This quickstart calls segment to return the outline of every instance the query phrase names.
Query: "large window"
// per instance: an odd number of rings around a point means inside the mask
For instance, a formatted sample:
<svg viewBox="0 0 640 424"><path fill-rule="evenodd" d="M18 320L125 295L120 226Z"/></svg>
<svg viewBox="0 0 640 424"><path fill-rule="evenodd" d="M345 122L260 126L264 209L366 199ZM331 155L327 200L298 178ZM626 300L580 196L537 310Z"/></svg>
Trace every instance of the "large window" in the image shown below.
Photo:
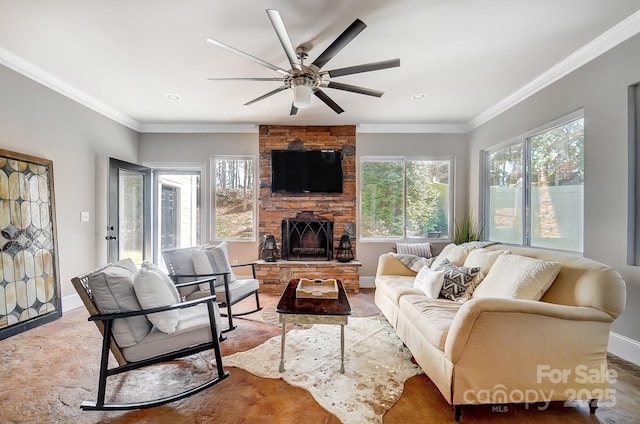
<svg viewBox="0 0 640 424"><path fill-rule="evenodd" d="M449 238L451 194L450 186L451 178L451 160L421 160L395 157L391 158L363 157L360 164L360 234L362 239L442 238Z"/></svg>
<svg viewBox="0 0 640 424"><path fill-rule="evenodd" d="M572 116L522 138L508 145L487 152L487 205L485 213L489 239L493 241L580 252L583 248L584 162L584 118Z"/></svg>
<svg viewBox="0 0 640 424"><path fill-rule="evenodd" d="M220 240L255 241L255 198L254 159L250 157L229 157L213 156L212 161L212 172L214 196L213 215L213 239Z"/></svg>

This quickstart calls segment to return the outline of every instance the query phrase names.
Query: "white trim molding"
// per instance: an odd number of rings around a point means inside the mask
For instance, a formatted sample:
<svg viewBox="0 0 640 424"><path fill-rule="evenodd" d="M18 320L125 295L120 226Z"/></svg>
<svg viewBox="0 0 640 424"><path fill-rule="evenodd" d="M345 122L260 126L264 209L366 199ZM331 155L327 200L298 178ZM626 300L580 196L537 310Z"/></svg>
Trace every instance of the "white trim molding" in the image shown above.
<svg viewBox="0 0 640 424"><path fill-rule="evenodd" d="M256 124L141 124L138 130L141 133L258 133L260 127Z"/></svg>
<svg viewBox="0 0 640 424"><path fill-rule="evenodd" d="M464 133L468 132L468 124L421 124L411 123L401 124L384 124L364 123L356 125L356 132L359 133Z"/></svg>
<svg viewBox="0 0 640 424"><path fill-rule="evenodd" d="M141 125L139 122L99 101L56 77L10 52L0 47L0 64L5 66L47 87L96 112L133 130L138 131Z"/></svg>
<svg viewBox="0 0 640 424"><path fill-rule="evenodd" d="M548 86L594 59L640 32L640 10L639 10L571 54L524 86L496 104L470 120L467 125L467 131L471 131Z"/></svg>
<svg viewBox="0 0 640 424"><path fill-rule="evenodd" d="M78 294L74 294L72 295L66 296L62 298L62 312L64 313L68 312L72 310L83 306L83 302Z"/></svg>
<svg viewBox="0 0 640 424"><path fill-rule="evenodd" d="M616 356L640 366L640 342L614 332L610 332L608 351Z"/></svg>
<svg viewBox="0 0 640 424"><path fill-rule="evenodd" d="M360 276L359 279L359 284L360 288L375 288L375 277L371 276Z"/></svg>

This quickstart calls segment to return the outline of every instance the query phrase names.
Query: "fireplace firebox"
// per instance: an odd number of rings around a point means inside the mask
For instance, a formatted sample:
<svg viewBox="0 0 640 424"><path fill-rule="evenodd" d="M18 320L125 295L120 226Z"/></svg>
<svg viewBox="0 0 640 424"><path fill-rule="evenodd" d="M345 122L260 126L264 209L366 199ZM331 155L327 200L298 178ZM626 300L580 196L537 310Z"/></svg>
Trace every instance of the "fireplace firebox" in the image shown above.
<svg viewBox="0 0 640 424"><path fill-rule="evenodd" d="M333 257L333 222L320 217L311 212L302 212L297 214L294 219L287 219L282 221L282 259L288 260L321 261L330 261Z"/></svg>

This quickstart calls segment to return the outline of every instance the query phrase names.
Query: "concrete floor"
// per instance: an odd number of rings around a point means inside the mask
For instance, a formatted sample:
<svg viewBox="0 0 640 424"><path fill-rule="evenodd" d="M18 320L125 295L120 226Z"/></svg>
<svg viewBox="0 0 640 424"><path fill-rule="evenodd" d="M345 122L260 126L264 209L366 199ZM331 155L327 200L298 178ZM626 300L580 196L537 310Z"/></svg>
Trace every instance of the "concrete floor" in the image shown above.
<svg viewBox="0 0 640 424"><path fill-rule="evenodd" d="M229 367L230 377L212 388L186 399L164 406L134 412L84 412L79 409L81 401L95 398L101 336L94 324L86 320L88 315L83 307L65 314L61 319L0 342L0 423L99 423L114 424L137 423L285 423L331 424L339 422L333 415L321 408L305 390L293 387L281 380L262 379L240 369ZM562 402L553 403L546 410L538 410L535 406L507 405L497 408L487 405L464 408L462 423L594 423L623 424L640 423L640 367L611 356L609 366L619 374L615 383L616 405L600 407L595 415L590 415L585 403L565 407ZM139 399L142 394L154 397L158 394L154 387L169 391L207 377L209 362L214 356L208 352L196 355L192 358L135 371L114 378L107 391L112 400ZM430 423L453 422L452 410L426 375L419 375L408 380L401 398L384 416L383 423ZM269 294L260 294L264 310L235 321L238 328L228 334L228 339L222 343L222 355L250 349L281 333L274 307L279 297ZM349 296L354 316L370 316L379 312L373 303L373 289ZM242 307L251 307L251 299L241 303Z"/></svg>

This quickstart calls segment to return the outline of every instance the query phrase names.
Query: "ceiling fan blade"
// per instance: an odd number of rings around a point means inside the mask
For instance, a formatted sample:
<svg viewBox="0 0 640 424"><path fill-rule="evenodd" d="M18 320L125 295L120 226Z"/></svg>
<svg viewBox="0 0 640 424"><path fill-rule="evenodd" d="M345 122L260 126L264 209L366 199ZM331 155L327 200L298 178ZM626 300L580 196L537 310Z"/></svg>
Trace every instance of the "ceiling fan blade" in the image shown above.
<svg viewBox="0 0 640 424"><path fill-rule="evenodd" d="M312 64L314 66L319 70L338 53L362 31L366 28L366 24L357 18L338 38L332 42Z"/></svg>
<svg viewBox="0 0 640 424"><path fill-rule="evenodd" d="M346 84L330 81L326 86L330 88L362 94L377 97L381 97L384 93L384 92L357 86Z"/></svg>
<svg viewBox="0 0 640 424"><path fill-rule="evenodd" d="M322 91L318 89L314 90L314 95L324 102L327 105L338 114L339 114L345 111L338 105L327 95Z"/></svg>
<svg viewBox="0 0 640 424"><path fill-rule="evenodd" d="M282 86L263 95L244 104L246 106L254 103L264 99L279 92L289 88L289 86L285 85Z"/></svg>
<svg viewBox="0 0 640 424"><path fill-rule="evenodd" d="M297 70L302 70L302 69L291 41L284 24L278 11L271 9L267 9L266 11L288 59L291 65L292 69Z"/></svg>
<svg viewBox="0 0 640 424"><path fill-rule="evenodd" d="M290 116L293 116L297 114L298 110L299 109L292 104L290 112Z"/></svg>
<svg viewBox="0 0 640 424"><path fill-rule="evenodd" d="M327 71L327 73L331 78L336 77L379 70L391 68L400 66L400 59L393 59L389 60L364 64Z"/></svg>
<svg viewBox="0 0 640 424"><path fill-rule="evenodd" d="M278 72L283 75L288 75L289 72L279 67L249 54L241 51L235 48L221 42L207 37L206 41L212 44L220 47L226 50L239 55L245 58L268 68Z"/></svg>
<svg viewBox="0 0 640 424"><path fill-rule="evenodd" d="M214 81L278 81L282 82L284 80L281 78L207 78L207 80Z"/></svg>

